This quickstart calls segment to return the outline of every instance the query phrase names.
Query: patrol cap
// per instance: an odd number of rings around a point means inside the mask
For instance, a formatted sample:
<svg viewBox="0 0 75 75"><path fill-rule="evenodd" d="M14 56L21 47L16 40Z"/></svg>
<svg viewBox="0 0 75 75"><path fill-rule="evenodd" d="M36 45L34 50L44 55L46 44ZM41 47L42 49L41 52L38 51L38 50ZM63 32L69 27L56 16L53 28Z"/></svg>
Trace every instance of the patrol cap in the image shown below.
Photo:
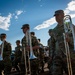
<svg viewBox="0 0 75 75"><path fill-rule="evenodd" d="M55 16L60 14L64 14L64 11L62 10L59 10L55 11L54 17Z"/></svg>
<svg viewBox="0 0 75 75"><path fill-rule="evenodd" d="M54 29L49 29L48 33L52 32L53 30Z"/></svg>
<svg viewBox="0 0 75 75"><path fill-rule="evenodd" d="M1 35L0 33L0 38L6 36L5 32L4 34L3 32Z"/></svg>
<svg viewBox="0 0 75 75"><path fill-rule="evenodd" d="M29 24L24 24L21 29L26 28L30 29L29 28Z"/></svg>
<svg viewBox="0 0 75 75"><path fill-rule="evenodd" d="M35 32L30 32L31 34L35 35Z"/></svg>
<svg viewBox="0 0 75 75"><path fill-rule="evenodd" d="M19 42L20 44L20 40L17 40L16 43Z"/></svg>

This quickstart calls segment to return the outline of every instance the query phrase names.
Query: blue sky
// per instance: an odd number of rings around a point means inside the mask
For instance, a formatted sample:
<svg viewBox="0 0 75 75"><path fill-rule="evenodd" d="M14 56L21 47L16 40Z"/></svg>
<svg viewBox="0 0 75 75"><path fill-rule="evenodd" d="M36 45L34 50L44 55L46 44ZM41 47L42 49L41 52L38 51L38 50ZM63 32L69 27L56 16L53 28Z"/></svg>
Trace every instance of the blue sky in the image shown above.
<svg viewBox="0 0 75 75"><path fill-rule="evenodd" d="M22 39L24 35L21 29L22 25L26 23L30 24L30 31L34 31L36 36L41 39L41 43L46 46L47 45L47 41L49 37L48 32L48 30L55 27L56 26L56 22L54 16L53 16L55 11L59 9L63 9L65 11L65 15L67 14L71 15L73 24L75 24L75 0L0 0L0 33L5 33L7 34L7 38L6 40L11 43L12 47L12 49L14 49L16 45L15 42L16 40L20 40Z"/></svg>

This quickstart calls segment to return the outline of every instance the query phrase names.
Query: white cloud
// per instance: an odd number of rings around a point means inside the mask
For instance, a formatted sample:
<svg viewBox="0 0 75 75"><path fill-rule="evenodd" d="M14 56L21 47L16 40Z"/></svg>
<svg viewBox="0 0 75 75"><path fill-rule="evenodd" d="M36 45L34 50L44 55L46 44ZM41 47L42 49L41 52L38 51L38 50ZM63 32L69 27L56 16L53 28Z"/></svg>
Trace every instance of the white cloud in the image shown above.
<svg viewBox="0 0 75 75"><path fill-rule="evenodd" d="M54 17L50 19L45 21L41 24L35 27L34 29L40 30L40 29L49 27L49 26L54 24L56 22L54 18Z"/></svg>
<svg viewBox="0 0 75 75"><path fill-rule="evenodd" d="M18 16L15 16L15 19L18 19Z"/></svg>
<svg viewBox="0 0 75 75"><path fill-rule="evenodd" d="M71 18L75 18L75 1L70 1L72 2L68 3L68 5L66 9L64 10L65 14L66 16L67 14L71 16Z"/></svg>
<svg viewBox="0 0 75 75"><path fill-rule="evenodd" d="M12 16L15 16L16 21L17 20L19 15L23 13L23 11L19 10L20 11L16 11L16 17L14 12L13 14L9 13L10 14L6 17L7 16L1 16L1 13L0 16L0 28L5 30L9 30L9 28L11 21Z"/></svg>
<svg viewBox="0 0 75 75"><path fill-rule="evenodd" d="M71 16L71 18L75 18L75 14L70 14Z"/></svg>
<svg viewBox="0 0 75 75"><path fill-rule="evenodd" d="M67 9L71 11L75 11L75 1L71 1L68 5Z"/></svg>
<svg viewBox="0 0 75 75"><path fill-rule="evenodd" d="M6 17L0 16L0 28L5 30L9 30L8 27L9 29L10 23L10 19L12 18L12 14L8 13L10 14Z"/></svg>
<svg viewBox="0 0 75 75"><path fill-rule="evenodd" d="M47 28L56 23L55 18L50 18L50 19L45 21L41 24L37 25L34 29L41 30L39 29ZM73 14L71 13L75 12L75 1L72 1L68 3L67 8L66 7L64 11L66 16L66 14L67 14L71 16L73 18L75 18L75 13Z"/></svg>
<svg viewBox="0 0 75 75"><path fill-rule="evenodd" d="M18 19L18 16L22 14L24 12L22 10L18 10L17 12L16 10L16 14L15 19Z"/></svg>
<svg viewBox="0 0 75 75"><path fill-rule="evenodd" d="M70 13L70 11L66 9L65 11L64 9L65 15Z"/></svg>
<svg viewBox="0 0 75 75"><path fill-rule="evenodd" d="M23 11L22 10L18 10L17 12L16 10L17 15L19 15L23 13Z"/></svg>

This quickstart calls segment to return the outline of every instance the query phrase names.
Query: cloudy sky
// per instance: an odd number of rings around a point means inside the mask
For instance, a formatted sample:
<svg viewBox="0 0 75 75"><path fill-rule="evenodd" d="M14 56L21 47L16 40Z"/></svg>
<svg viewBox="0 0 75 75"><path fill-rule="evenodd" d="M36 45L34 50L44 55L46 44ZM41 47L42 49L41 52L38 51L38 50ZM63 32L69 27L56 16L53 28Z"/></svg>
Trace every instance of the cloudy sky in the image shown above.
<svg viewBox="0 0 75 75"><path fill-rule="evenodd" d="M42 43L46 46L47 45L47 41L49 37L48 32L48 30L52 28L52 29L56 26L56 22L54 16L53 16L55 11L59 9L63 9L65 13L65 15L67 14L71 16L72 17L72 21L74 25L75 23L75 0L0 0L0 33L6 33L7 35L7 41L11 43L12 45L12 49L14 49L16 45L15 42L16 40L20 40L22 39L24 35L21 29L22 25L26 23L30 24L30 31L34 31L38 39L39 38L40 38ZM0 42L1 44L1 40Z"/></svg>

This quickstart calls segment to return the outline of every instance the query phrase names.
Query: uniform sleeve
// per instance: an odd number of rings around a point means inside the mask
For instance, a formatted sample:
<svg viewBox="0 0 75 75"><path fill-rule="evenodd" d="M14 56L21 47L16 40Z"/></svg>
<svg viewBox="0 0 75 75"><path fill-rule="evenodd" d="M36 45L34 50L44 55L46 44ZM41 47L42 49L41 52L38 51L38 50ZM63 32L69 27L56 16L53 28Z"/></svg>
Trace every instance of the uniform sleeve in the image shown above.
<svg viewBox="0 0 75 75"><path fill-rule="evenodd" d="M16 56L16 46L15 48L15 52L14 56Z"/></svg>
<svg viewBox="0 0 75 75"><path fill-rule="evenodd" d="M50 39L49 50L49 56L53 57L56 45L56 42L54 38L52 36Z"/></svg>
<svg viewBox="0 0 75 75"><path fill-rule="evenodd" d="M32 41L31 39L32 45L32 46L39 45L38 41L36 37L31 37Z"/></svg>
<svg viewBox="0 0 75 75"><path fill-rule="evenodd" d="M11 44L9 43L7 43L6 47L7 45L7 48L6 55L9 56L11 55L12 49Z"/></svg>
<svg viewBox="0 0 75 75"><path fill-rule="evenodd" d="M47 44L48 48L50 44L50 39L48 39Z"/></svg>

